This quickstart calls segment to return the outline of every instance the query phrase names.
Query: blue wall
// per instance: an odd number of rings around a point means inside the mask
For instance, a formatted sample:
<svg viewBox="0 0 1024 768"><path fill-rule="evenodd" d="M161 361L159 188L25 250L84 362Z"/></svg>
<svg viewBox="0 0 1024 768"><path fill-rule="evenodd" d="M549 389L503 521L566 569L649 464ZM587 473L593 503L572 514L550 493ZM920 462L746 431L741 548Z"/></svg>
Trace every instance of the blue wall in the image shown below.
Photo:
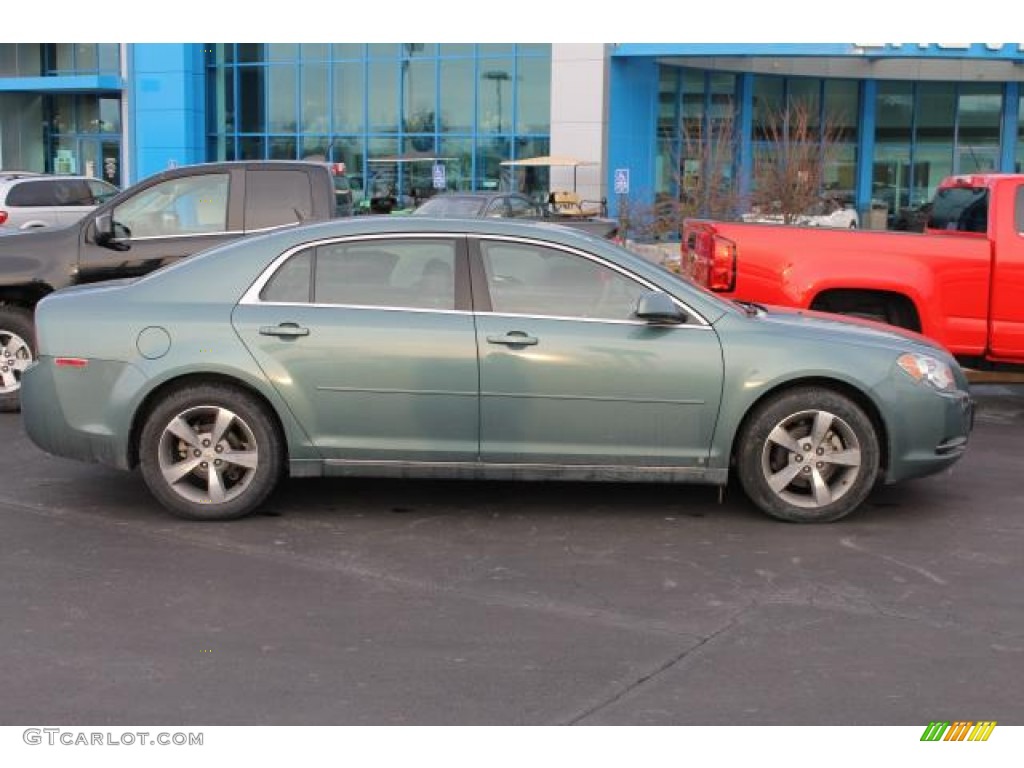
<svg viewBox="0 0 1024 768"><path fill-rule="evenodd" d="M203 162L205 158L204 127L205 123L203 51L201 44L134 44L129 46L129 78L128 89L129 121L125 151L131 153L129 166L131 178L124 180L126 185L173 166Z"/></svg>
<svg viewBox="0 0 1024 768"><path fill-rule="evenodd" d="M609 215L615 217L618 213L619 196L614 194L614 173L616 169L628 169L630 174L630 199L637 203L651 203L654 185L655 141L658 104L658 64L654 58L613 58L610 62L609 102L611 106L608 131L607 187L609 191Z"/></svg>

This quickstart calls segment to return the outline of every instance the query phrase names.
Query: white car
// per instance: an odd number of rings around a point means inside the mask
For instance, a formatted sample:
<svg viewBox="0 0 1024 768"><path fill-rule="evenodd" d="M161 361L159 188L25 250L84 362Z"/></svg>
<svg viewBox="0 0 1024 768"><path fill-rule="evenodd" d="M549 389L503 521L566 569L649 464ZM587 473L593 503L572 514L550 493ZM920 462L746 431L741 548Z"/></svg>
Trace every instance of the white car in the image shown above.
<svg viewBox="0 0 1024 768"><path fill-rule="evenodd" d="M855 208L847 206L832 198L824 198L819 201L806 212L797 216L791 223L796 226L854 229L859 227L859 217ZM784 223L782 214L761 212L755 209L751 212L740 216L744 222L755 223L773 223L780 224Z"/></svg>
<svg viewBox="0 0 1024 768"><path fill-rule="evenodd" d="M75 222L98 205L116 194L120 190L107 182L87 176L58 176L19 172L2 172L0 176L0 233L51 226L63 226Z"/></svg>

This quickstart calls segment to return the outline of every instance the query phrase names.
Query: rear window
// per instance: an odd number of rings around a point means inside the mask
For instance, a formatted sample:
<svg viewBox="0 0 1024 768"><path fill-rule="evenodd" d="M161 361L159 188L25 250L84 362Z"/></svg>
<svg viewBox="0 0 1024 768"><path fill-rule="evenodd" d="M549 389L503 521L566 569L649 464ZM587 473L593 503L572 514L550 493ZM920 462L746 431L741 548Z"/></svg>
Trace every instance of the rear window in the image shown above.
<svg viewBox="0 0 1024 768"><path fill-rule="evenodd" d="M6 204L12 207L47 207L96 205L86 181L78 179L45 179L43 180L28 180L17 183L10 190L7 197Z"/></svg>
<svg viewBox="0 0 1024 768"><path fill-rule="evenodd" d="M987 188L959 187L951 187L938 190L933 201L933 205L926 227L937 230L986 233L987 227L989 192Z"/></svg>

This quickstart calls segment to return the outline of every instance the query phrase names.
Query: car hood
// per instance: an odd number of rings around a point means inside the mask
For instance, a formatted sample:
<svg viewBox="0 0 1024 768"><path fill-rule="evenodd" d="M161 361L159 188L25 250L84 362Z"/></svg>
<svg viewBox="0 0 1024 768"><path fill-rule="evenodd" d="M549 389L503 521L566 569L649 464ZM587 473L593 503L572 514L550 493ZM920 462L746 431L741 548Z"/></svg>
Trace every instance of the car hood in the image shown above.
<svg viewBox="0 0 1024 768"><path fill-rule="evenodd" d="M930 339L914 331L866 319L817 311L773 306L759 306L758 318L762 321L799 332L803 331L814 335L825 334L841 340L847 340L851 342L872 342L876 344L905 348L909 342L949 355L942 346Z"/></svg>

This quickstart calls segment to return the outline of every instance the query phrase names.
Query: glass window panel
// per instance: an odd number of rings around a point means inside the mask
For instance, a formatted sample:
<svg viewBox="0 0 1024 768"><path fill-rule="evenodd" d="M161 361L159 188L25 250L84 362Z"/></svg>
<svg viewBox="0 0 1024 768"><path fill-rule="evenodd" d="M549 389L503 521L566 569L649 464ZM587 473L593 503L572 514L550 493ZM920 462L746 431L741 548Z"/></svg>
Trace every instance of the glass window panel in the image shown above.
<svg viewBox="0 0 1024 768"><path fill-rule="evenodd" d="M390 58L397 57L400 53L399 45L394 43L388 43L384 44L367 44L367 55L372 58Z"/></svg>
<svg viewBox="0 0 1024 768"><path fill-rule="evenodd" d="M71 72L74 68L74 45L65 43L63 44L56 44L53 46L55 50L55 57L52 63L55 70L59 72Z"/></svg>
<svg viewBox="0 0 1024 768"><path fill-rule="evenodd" d="M496 44L479 44L479 56L483 57L488 56L495 56L499 55L512 54L514 50L514 45L509 43L500 43Z"/></svg>
<svg viewBox="0 0 1024 768"><path fill-rule="evenodd" d="M260 43L241 43L237 44L238 63L262 63L265 61L264 48L264 44Z"/></svg>
<svg viewBox="0 0 1024 768"><path fill-rule="evenodd" d="M371 61L368 65L369 130L373 132L398 132L398 80L397 61Z"/></svg>
<svg viewBox="0 0 1024 768"><path fill-rule="evenodd" d="M440 56L472 56L475 51L475 44L440 44Z"/></svg>
<svg viewBox="0 0 1024 768"><path fill-rule="evenodd" d="M408 132L423 133L435 133L437 76L436 61L432 59L426 60L403 61L401 65L403 97L403 129Z"/></svg>
<svg viewBox="0 0 1024 768"><path fill-rule="evenodd" d="M74 97L68 95L52 96L49 103L51 114L51 124L53 132L59 134L69 133L75 130L75 122Z"/></svg>
<svg viewBox="0 0 1024 768"><path fill-rule="evenodd" d="M333 59L362 59L364 52L364 44L344 43L342 44L332 44Z"/></svg>
<svg viewBox="0 0 1024 768"><path fill-rule="evenodd" d="M88 132L93 133L99 131L99 106L97 97L93 96L78 96L76 99L76 130L80 132Z"/></svg>
<svg viewBox="0 0 1024 768"><path fill-rule="evenodd" d="M208 105L207 110L208 128L209 132L233 132L235 128L234 69L218 68L208 75L208 86L207 91Z"/></svg>
<svg viewBox="0 0 1024 768"><path fill-rule="evenodd" d="M1002 103L1002 86L994 84L962 84L960 88L958 107L957 164L954 172L963 173L990 172L998 169Z"/></svg>
<svg viewBox="0 0 1024 768"><path fill-rule="evenodd" d="M445 179L448 191L464 191L472 188L472 168L473 146L472 138L464 137L442 137L440 142L439 151L440 155L448 159L444 160L446 171Z"/></svg>
<svg viewBox="0 0 1024 768"><path fill-rule="evenodd" d="M1001 86L982 84L965 84L961 86L958 104L959 120L959 131L958 140L961 145L967 142L978 142L986 144L998 144L1000 131L1000 118L1002 106Z"/></svg>
<svg viewBox="0 0 1024 768"><path fill-rule="evenodd" d="M512 108L513 64L511 59L480 59L478 131L482 133L502 133L512 129Z"/></svg>
<svg viewBox="0 0 1024 768"><path fill-rule="evenodd" d="M354 205L358 206L365 197L364 162L366 158L364 139L360 137L340 137L334 136L328 146L328 159L334 162L343 162L346 167L346 172L352 192Z"/></svg>
<svg viewBox="0 0 1024 768"><path fill-rule="evenodd" d="M513 177L511 188L525 194L538 202L546 203L548 194L550 190L550 167L512 167ZM548 137L536 137L534 138L518 138L516 142L516 157L524 158L550 155L550 141Z"/></svg>
<svg viewBox="0 0 1024 768"><path fill-rule="evenodd" d="M441 114L440 131L460 133L472 131L474 122L474 61L470 59L458 59L454 60L441 60L440 65L440 110Z"/></svg>
<svg viewBox="0 0 1024 768"><path fill-rule="evenodd" d="M120 45L115 43L106 43L104 44L98 44L98 67L100 72L107 73L118 73L120 70Z"/></svg>
<svg viewBox="0 0 1024 768"><path fill-rule="evenodd" d="M1020 173L1024 167L1024 95L1020 95L1018 103L1018 122L1015 167L1015 172Z"/></svg>
<svg viewBox="0 0 1024 768"><path fill-rule="evenodd" d="M918 206L929 200L941 179L951 174L953 167L953 149L955 141L955 123L956 101L955 86L951 83L920 83L917 89L917 107L915 132L916 144L910 195L910 207Z"/></svg>
<svg viewBox="0 0 1024 768"><path fill-rule="evenodd" d="M658 119L657 132L659 137L677 135L679 130L679 69L674 67L660 66L659 78Z"/></svg>
<svg viewBox="0 0 1024 768"><path fill-rule="evenodd" d="M367 168L368 172L367 196L372 198L397 193L398 175L398 164L392 161L384 162L374 162L382 158L393 157L399 153L398 138L371 138L368 142Z"/></svg>
<svg viewBox="0 0 1024 768"><path fill-rule="evenodd" d="M239 140L239 146L238 159L243 160L250 160L254 159L259 160L266 159L266 141L265 137L242 136Z"/></svg>
<svg viewBox="0 0 1024 768"><path fill-rule="evenodd" d="M95 71L98 69L98 64L96 44L76 44L75 61L75 69L80 72Z"/></svg>
<svg viewBox="0 0 1024 768"><path fill-rule="evenodd" d="M333 130L338 133L353 133L365 130L363 113L364 99L364 67L362 63L351 62L334 65L333 80Z"/></svg>
<svg viewBox="0 0 1024 768"><path fill-rule="evenodd" d="M297 127L296 104L296 69L291 66L270 66L269 71L269 132L295 132Z"/></svg>
<svg viewBox="0 0 1024 768"><path fill-rule="evenodd" d="M269 142L269 159L292 160L297 159L297 141L296 137L272 137Z"/></svg>
<svg viewBox="0 0 1024 768"><path fill-rule="evenodd" d="M519 58L518 63L518 81L517 85L518 103L518 116L516 130L521 133L550 133L550 104L551 64L548 58Z"/></svg>
<svg viewBox="0 0 1024 768"><path fill-rule="evenodd" d="M852 143L858 139L859 93L859 83L851 80L825 80L825 117L832 129L832 134L839 140Z"/></svg>
<svg viewBox="0 0 1024 768"><path fill-rule="evenodd" d="M304 61L323 61L329 59L330 49L330 44L314 43L316 44L301 44L301 56Z"/></svg>
<svg viewBox="0 0 1024 768"><path fill-rule="evenodd" d="M876 141L906 141L910 133L913 114L913 93L911 84L900 82L879 82L876 100Z"/></svg>
<svg viewBox="0 0 1024 768"><path fill-rule="evenodd" d="M305 135L299 137L299 159L305 159L317 161L326 161L330 139L326 136L315 136Z"/></svg>
<svg viewBox="0 0 1024 768"><path fill-rule="evenodd" d="M503 176L502 169L500 162L511 158L511 151L510 141L506 138L482 138L477 140L476 157L476 176L474 188L486 190L499 190Z"/></svg>
<svg viewBox="0 0 1024 768"><path fill-rule="evenodd" d="M794 131L808 137L817 136L820 122L820 97L821 81L814 78L789 78L788 83L788 102L787 107L789 111L791 136ZM797 116L796 120L791 118Z"/></svg>
<svg viewBox="0 0 1024 768"><path fill-rule="evenodd" d="M264 131L266 127L265 104L265 67L240 67L238 71L239 85L239 109L240 113L239 130L246 133L259 133Z"/></svg>
<svg viewBox="0 0 1024 768"><path fill-rule="evenodd" d="M299 48L298 44L291 43L279 44L271 43L267 44L268 54L268 60L274 62L293 61L298 58L298 52Z"/></svg>
<svg viewBox="0 0 1024 768"><path fill-rule="evenodd" d="M770 126L776 121L776 117L782 109L784 87L785 83L784 78L760 76L755 76L753 96L754 105L753 123L753 134L755 140L767 140Z"/></svg>
<svg viewBox="0 0 1024 768"><path fill-rule="evenodd" d="M98 128L100 132L113 133L120 132L120 111L121 104L119 99L113 98L99 98L99 124Z"/></svg>
<svg viewBox="0 0 1024 768"><path fill-rule="evenodd" d="M705 82L704 71L685 69L682 72L682 116L684 133L689 136L700 136L703 132L703 127L705 96Z"/></svg>
<svg viewBox="0 0 1024 768"><path fill-rule="evenodd" d="M872 204L886 208L887 218L890 224L900 209L910 205L910 145L905 143L878 143L876 147L873 165L872 188Z"/></svg>
<svg viewBox="0 0 1024 768"><path fill-rule="evenodd" d="M916 137L918 141L926 140L939 141L952 144L954 137L956 103L955 86L951 83L920 83L918 87L918 109L916 117Z"/></svg>
<svg viewBox="0 0 1024 768"><path fill-rule="evenodd" d="M328 70L326 64L315 64L311 65L303 65L301 72L301 131L312 133L325 133L329 130L328 101Z"/></svg>
<svg viewBox="0 0 1024 768"><path fill-rule="evenodd" d="M208 161L232 161L236 159L234 143L234 138L223 135L209 137L207 141L207 153L206 157Z"/></svg>
<svg viewBox="0 0 1024 768"><path fill-rule="evenodd" d="M831 155L826 160L823 172L823 191L830 197L852 205L856 198L856 179L857 145L852 143L833 145Z"/></svg>
<svg viewBox="0 0 1024 768"><path fill-rule="evenodd" d="M534 56L534 55L551 57L551 44L540 44L527 43L525 44L518 44L516 50L518 55L525 55Z"/></svg>
<svg viewBox="0 0 1024 768"><path fill-rule="evenodd" d="M436 43L403 43L401 46L401 54L411 58L436 57L438 46Z"/></svg>

